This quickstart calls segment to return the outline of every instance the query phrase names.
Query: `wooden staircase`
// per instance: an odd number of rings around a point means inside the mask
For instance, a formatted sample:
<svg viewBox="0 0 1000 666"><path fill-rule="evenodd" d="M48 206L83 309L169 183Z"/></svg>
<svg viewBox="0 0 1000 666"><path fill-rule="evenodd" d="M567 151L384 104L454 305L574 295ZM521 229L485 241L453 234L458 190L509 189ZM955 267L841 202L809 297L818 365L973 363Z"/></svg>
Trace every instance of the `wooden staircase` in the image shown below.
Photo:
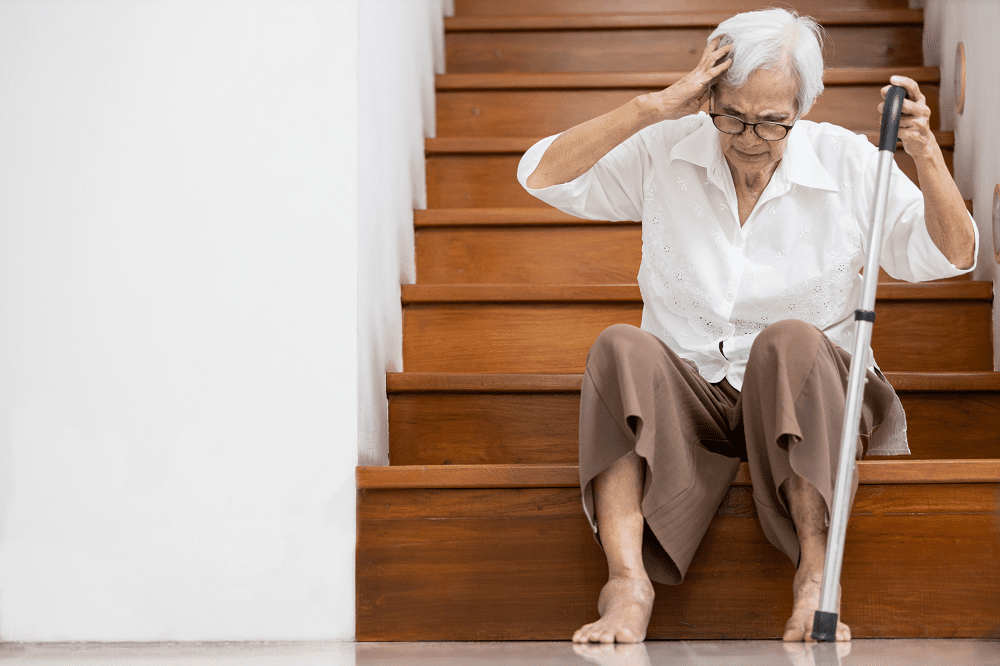
<svg viewBox="0 0 1000 666"><path fill-rule="evenodd" d="M358 468L357 640L568 640L576 628L596 618L596 597L607 576L606 562L582 513L577 466L579 392L586 353L602 329L616 322L638 324L642 307L636 282L642 240L638 223L580 220L547 207L523 191L514 177L519 157L534 141L615 108L640 93L666 87L696 63L711 27L734 13L771 4L746 0L456 0L456 17L446 19L447 74L437 77L437 138L426 141L429 210L415 212L418 284L403 286L404 372L388 374L390 466ZM843 576L843 617L857 637L1000 637L1000 373L992 372L991 284L959 279L912 285L882 277L873 345L877 359L907 408L912 456L860 462L861 484L850 522ZM778 638L791 607L792 563L768 543L759 527L744 464L680 587L659 586L648 638ZM939 71L921 66L922 11L908 9L906 0L800 0L789 3L827 26L827 88L807 118L825 120L877 137L879 88L896 72L915 78L936 110ZM939 131L938 138L950 158L955 137ZM900 148L896 160L915 179L912 162Z"/></svg>

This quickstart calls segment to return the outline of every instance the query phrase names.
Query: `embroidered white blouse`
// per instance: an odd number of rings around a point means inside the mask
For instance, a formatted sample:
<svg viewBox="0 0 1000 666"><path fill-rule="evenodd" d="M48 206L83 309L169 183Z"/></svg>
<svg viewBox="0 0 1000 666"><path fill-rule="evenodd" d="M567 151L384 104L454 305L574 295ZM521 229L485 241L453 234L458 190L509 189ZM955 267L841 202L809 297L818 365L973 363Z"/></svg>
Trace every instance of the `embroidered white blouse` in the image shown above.
<svg viewBox="0 0 1000 666"><path fill-rule="evenodd" d="M660 338L712 384L726 378L734 388L741 389L749 350L757 334L772 322L794 318L813 324L848 352L853 349L854 311L859 304L875 181L878 149L864 137L832 124L798 120L789 135L781 162L743 227L739 224L736 193L716 129L705 112L646 127L612 150L587 172L567 183L539 189L528 188L525 182L557 135L539 141L526 152L519 164L518 179L529 193L565 212L586 219L642 221L642 256L638 280L644 304L641 327ZM895 166L892 175L880 263L892 277L909 281L931 280L970 272L954 267L934 244L925 227L923 198L918 188ZM870 443L870 455L906 454L905 419L897 397L895 412Z"/></svg>

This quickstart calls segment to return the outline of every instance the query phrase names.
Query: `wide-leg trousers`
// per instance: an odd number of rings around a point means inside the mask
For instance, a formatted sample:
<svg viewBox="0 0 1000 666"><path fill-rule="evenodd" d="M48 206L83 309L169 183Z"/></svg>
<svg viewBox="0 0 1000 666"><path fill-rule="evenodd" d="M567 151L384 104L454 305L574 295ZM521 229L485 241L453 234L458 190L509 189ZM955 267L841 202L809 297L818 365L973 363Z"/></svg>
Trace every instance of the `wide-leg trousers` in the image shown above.
<svg viewBox="0 0 1000 666"><path fill-rule="evenodd" d="M646 522L642 556L649 578L662 583L680 584L743 459L749 463L755 503L763 531L771 543L798 565L799 544L782 485L795 473L810 482L824 499L829 516L836 476L850 356L813 326L793 319L771 324L758 335L752 347L740 392L724 380L713 385L655 336L631 325L615 325L602 332L590 351L582 386L580 420L580 481L585 511L600 543L600 515L595 515L593 479L633 449L645 462L645 477L641 507ZM869 437L896 398L892 387L876 374L868 370L856 457L862 458ZM855 466L851 497L852 502L859 482Z"/></svg>

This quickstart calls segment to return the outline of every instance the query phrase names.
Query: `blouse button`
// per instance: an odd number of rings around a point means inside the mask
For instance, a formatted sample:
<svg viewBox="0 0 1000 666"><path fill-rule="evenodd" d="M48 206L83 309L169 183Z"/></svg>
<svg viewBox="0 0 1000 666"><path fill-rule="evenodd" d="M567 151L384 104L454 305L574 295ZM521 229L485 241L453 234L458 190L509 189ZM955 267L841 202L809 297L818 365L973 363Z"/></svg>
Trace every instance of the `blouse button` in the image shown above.
<svg viewBox="0 0 1000 666"><path fill-rule="evenodd" d="M729 301L733 301L734 297L734 293L730 292L726 294L726 300Z"/></svg>

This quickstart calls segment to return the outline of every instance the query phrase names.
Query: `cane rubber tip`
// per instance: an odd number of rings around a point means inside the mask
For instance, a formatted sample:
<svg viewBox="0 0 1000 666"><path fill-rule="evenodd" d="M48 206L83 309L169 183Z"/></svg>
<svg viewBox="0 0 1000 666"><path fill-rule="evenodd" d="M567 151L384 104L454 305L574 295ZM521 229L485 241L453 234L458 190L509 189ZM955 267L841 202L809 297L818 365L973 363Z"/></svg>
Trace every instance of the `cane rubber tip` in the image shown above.
<svg viewBox="0 0 1000 666"><path fill-rule="evenodd" d="M815 611L812 638L817 641L822 642L832 642L836 641L836 632L838 621L838 614L819 610Z"/></svg>

